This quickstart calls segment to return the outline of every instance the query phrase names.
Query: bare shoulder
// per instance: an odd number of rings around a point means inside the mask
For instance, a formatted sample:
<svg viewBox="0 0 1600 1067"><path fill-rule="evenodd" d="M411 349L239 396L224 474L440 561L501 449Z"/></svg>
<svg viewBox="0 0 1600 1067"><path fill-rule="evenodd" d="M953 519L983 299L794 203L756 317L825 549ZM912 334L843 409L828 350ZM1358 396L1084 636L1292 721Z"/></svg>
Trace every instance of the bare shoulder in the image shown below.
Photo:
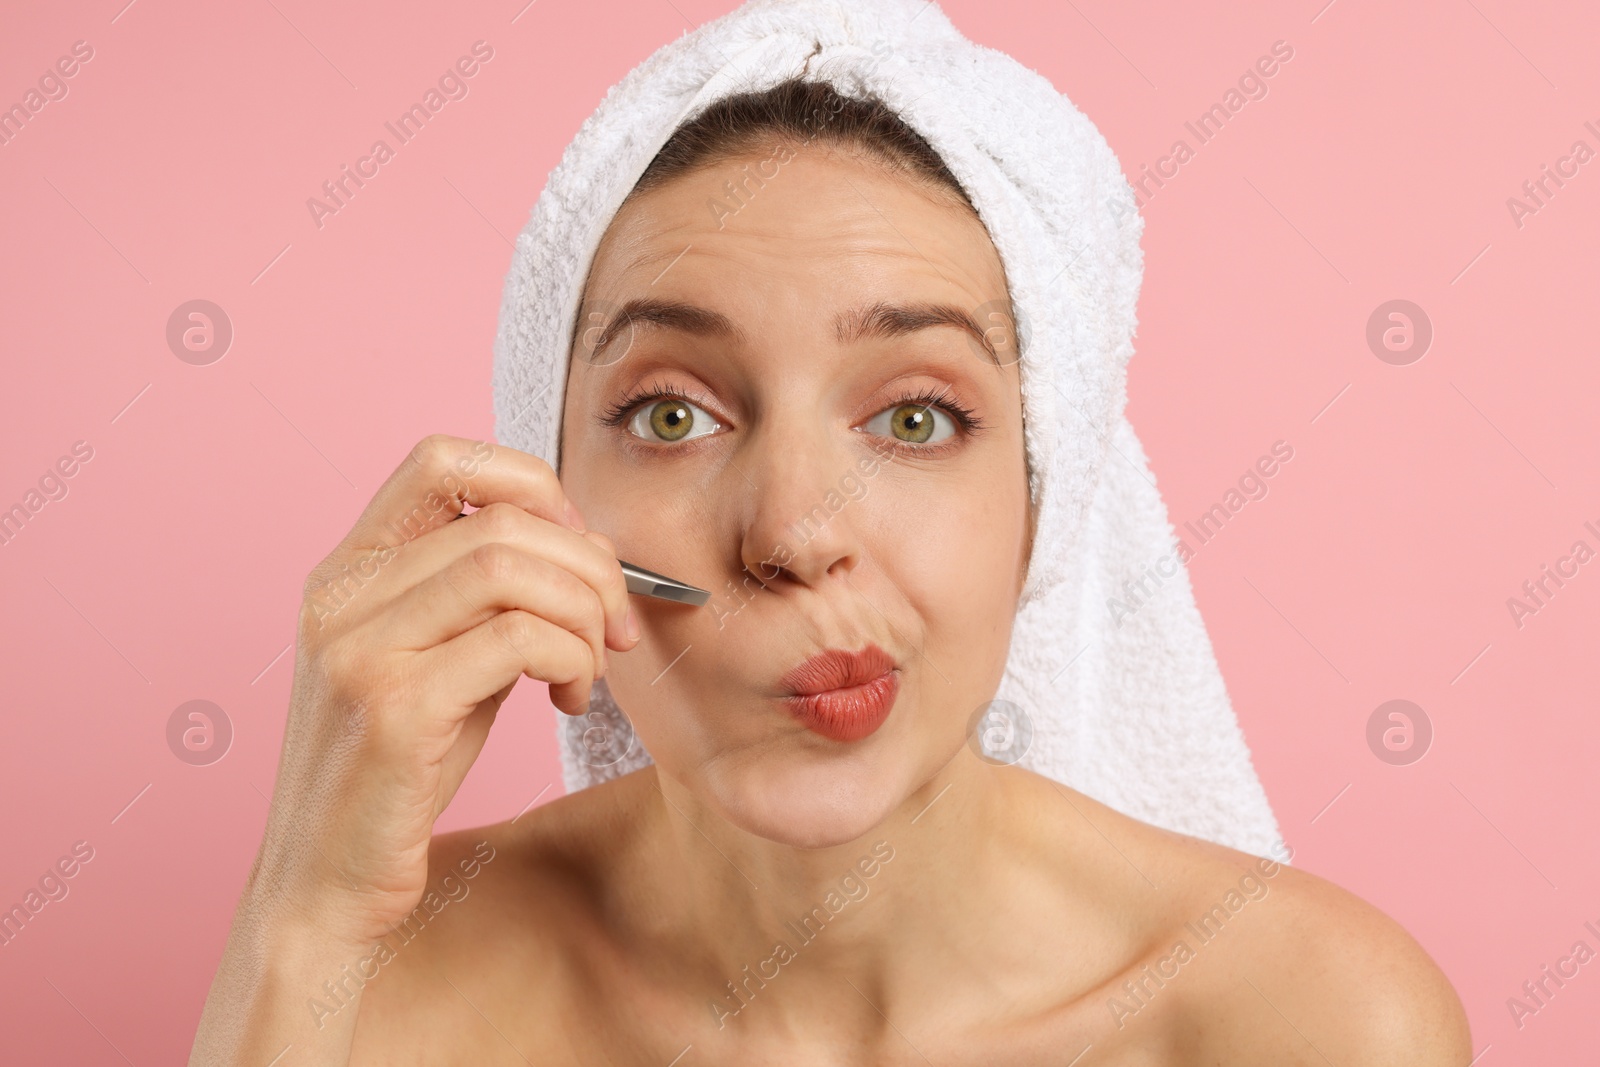
<svg viewBox="0 0 1600 1067"><path fill-rule="evenodd" d="M362 993L351 1064L477 1063L494 1047L494 1055L509 1055L506 1044L531 1057L537 1048L545 1062L562 1062L564 1035L549 1028L561 1005L572 1001L588 983L575 963L600 936L608 850L619 847L618 834L627 832L626 811L639 785L621 779L549 802L507 822L436 835L430 845L428 882L418 906L386 936L348 986Z"/></svg>
<svg viewBox="0 0 1600 1067"><path fill-rule="evenodd" d="M1458 994L1434 961L1408 932L1380 909L1324 878L1279 862L1145 823L1071 789L1065 791L1078 815L1116 849L1105 853L1108 866L1129 865L1140 877L1123 879L1116 896L1137 912L1129 927L1139 932L1135 956L1088 996L1090 1015L1107 1021L1102 1042L1170 1063L1341 1064L1466 1067L1471 1059L1469 1029Z"/></svg>
<svg viewBox="0 0 1600 1067"><path fill-rule="evenodd" d="M1250 996L1264 1003L1286 1028L1290 1023L1298 1032L1290 1043L1344 1063L1465 1067L1472 1058L1470 1034L1463 1006L1452 984L1425 950L1400 924L1373 905L1329 881L1305 871L1279 865L1270 890L1279 900L1247 940L1249 961Z"/></svg>
<svg viewBox="0 0 1600 1067"><path fill-rule="evenodd" d="M1420 1067L1466 1067L1471 1059L1469 1026L1457 992L1431 957L1403 927L1376 907L1326 879L1279 862L1152 826L1089 800L1095 821L1120 840L1131 861L1144 865L1163 888L1162 924L1165 950L1142 962L1131 985L1119 990L1129 1018L1159 1005L1163 1032L1176 1061L1237 1064L1350 1063Z"/></svg>

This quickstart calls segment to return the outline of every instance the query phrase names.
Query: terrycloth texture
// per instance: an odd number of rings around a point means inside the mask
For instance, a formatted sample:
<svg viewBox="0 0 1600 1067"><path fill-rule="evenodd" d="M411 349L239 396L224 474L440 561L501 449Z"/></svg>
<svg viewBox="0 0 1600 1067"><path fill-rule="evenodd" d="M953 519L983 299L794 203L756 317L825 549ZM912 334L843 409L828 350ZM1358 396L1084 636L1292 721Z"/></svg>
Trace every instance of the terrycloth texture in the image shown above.
<svg viewBox="0 0 1600 1067"><path fill-rule="evenodd" d="M1021 706L1034 736L1020 763L1144 821L1262 855L1284 855L1277 827L1232 709L1158 490L1124 407L1142 265L1142 219L1116 158L1096 127L1044 78L1004 54L964 39L937 6L920 0L754 0L660 48L613 87L569 144L519 237L504 293L495 351L494 396L499 441L559 465L559 434L568 361L583 282L605 228L643 170L676 127L722 95L769 86L793 74L830 82L845 96L876 94L933 145L968 192L1002 257L1018 322L1026 443L1038 529L998 699ZM601 679L586 719L557 714L566 784L570 792L650 763ZM604 726L618 747L598 761L582 736ZM1124 583L1143 579L1145 592L1129 595Z"/></svg>

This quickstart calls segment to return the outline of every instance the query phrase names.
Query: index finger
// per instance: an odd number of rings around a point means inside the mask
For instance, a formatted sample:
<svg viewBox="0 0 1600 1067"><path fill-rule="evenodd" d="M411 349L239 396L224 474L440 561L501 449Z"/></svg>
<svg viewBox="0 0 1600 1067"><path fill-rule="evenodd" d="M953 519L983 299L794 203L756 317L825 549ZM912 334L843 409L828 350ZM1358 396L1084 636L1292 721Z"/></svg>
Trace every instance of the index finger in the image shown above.
<svg viewBox="0 0 1600 1067"><path fill-rule="evenodd" d="M468 503L479 509L492 501L503 501L560 525L578 528L572 516L575 511L552 467L540 457L502 445L444 434L431 434L421 440L380 487L351 530L346 542L366 547L397 547L456 518Z"/></svg>

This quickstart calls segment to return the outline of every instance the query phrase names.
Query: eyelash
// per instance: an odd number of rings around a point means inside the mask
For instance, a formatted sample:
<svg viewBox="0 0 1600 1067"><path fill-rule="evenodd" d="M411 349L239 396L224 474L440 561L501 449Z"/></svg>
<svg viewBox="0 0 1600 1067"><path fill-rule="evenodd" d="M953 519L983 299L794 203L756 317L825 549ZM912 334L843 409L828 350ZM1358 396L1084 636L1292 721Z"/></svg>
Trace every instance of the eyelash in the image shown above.
<svg viewBox="0 0 1600 1067"><path fill-rule="evenodd" d="M969 408L928 387L918 392L904 394L873 414L892 408L911 406L939 408L951 417L963 435L973 437L987 430L987 422ZM705 406L702 399L657 381L651 382L608 406L599 417L602 424L614 428L620 428L643 403L665 399L674 399ZM953 437L946 441L931 445L919 445L890 438L895 444L929 455L937 455L961 444ZM636 439L629 444L644 445Z"/></svg>

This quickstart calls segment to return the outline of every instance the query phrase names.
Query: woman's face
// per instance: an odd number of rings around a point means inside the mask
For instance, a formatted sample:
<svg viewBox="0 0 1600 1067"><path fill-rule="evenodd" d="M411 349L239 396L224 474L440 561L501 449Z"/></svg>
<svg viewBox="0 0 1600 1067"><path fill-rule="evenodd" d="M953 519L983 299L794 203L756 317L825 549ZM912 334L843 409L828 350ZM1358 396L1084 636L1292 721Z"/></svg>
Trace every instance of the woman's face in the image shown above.
<svg viewBox="0 0 1600 1067"><path fill-rule="evenodd" d="M609 225L589 276L563 410L562 482L588 523L614 540L619 557L713 592L701 608L631 596L645 633L635 651L613 656L606 682L659 768L732 823L762 837L805 848L848 842L868 832L962 750L973 713L993 698L1001 678L1032 537L1015 343L993 312L1009 306L1001 262L981 223L968 212L883 169L837 153L803 148L776 169L767 155L701 168L628 202ZM787 708L783 674L823 649L859 650L872 642L895 660L900 684L892 710L877 730L858 740L835 740L809 729ZM990 330L991 356L979 335L916 312L940 304ZM632 300L640 304L598 347L606 321ZM963 408L979 426L969 431L956 413Z"/></svg>

